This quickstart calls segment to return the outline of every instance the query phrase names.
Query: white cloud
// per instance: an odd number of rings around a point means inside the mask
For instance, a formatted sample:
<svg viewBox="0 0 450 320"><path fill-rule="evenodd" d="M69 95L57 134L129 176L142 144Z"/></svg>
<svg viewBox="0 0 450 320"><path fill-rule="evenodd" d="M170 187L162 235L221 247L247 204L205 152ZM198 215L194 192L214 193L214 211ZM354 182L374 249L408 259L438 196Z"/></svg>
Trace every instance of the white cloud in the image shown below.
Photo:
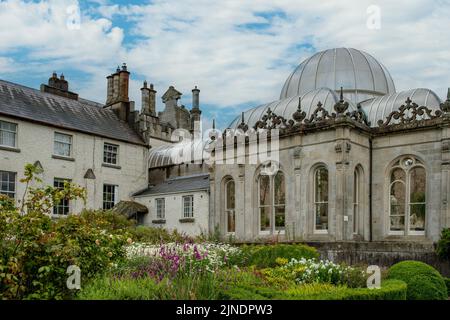
<svg viewBox="0 0 450 320"><path fill-rule="evenodd" d="M119 61L126 61L135 78L144 78L156 84L159 97L170 84L186 94L183 103L190 105L190 89L197 84L201 90L201 101L223 110L211 111L218 114L230 111L230 107L248 103L262 103L277 99L283 83L295 65L312 53L309 48L294 49L298 45L310 43L318 50L334 47L354 47L370 53L382 62L390 71L399 90L417 87L429 87L443 97L450 82L450 44L447 33L450 28L450 4L444 1L419 0L399 1L330 1L270 0L248 1L235 0L223 1L197 0L168 1L156 0L146 4L121 6L105 1L95 1L101 4L96 13L103 18L94 18L90 11L83 16L80 30L69 30L65 27L67 17L66 8L75 2L69 0L40 2L40 3L7 0L0 3L0 56L21 48L28 48L31 60L50 59L61 68L68 65L90 74L91 78L85 83L74 84L82 94L99 101L104 101L105 77ZM378 5L381 10L381 30L371 30L366 27L367 14L366 10L369 5ZM128 21L134 29L124 31L112 23L118 16ZM139 103L139 81L133 81L131 95ZM264 29L237 27L254 23L267 24ZM125 34L139 37L128 43ZM273 16L261 14L268 12L278 13Z"/></svg>

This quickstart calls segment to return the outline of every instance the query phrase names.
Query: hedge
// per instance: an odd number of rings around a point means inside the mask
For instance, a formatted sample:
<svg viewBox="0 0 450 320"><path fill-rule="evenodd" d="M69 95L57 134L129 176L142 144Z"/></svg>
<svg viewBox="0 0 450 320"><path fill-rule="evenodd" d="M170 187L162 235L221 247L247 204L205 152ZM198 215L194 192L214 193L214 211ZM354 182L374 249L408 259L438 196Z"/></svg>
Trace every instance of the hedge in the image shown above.
<svg viewBox="0 0 450 320"><path fill-rule="evenodd" d="M219 298L227 300L259 300L263 299L280 300L406 300L407 292L407 286L405 282L398 280L387 280L382 283L381 289L356 288L356 289L339 286L334 286L327 284L322 284L302 285L286 291L279 291L272 288L247 286L239 285L222 292Z"/></svg>
<svg viewBox="0 0 450 320"><path fill-rule="evenodd" d="M450 298L450 278L444 278L444 281L446 285L447 289L447 293Z"/></svg>
<svg viewBox="0 0 450 320"><path fill-rule="evenodd" d="M315 248L302 244L277 244L275 245L245 245L241 247L242 254L238 261L234 261L232 262L240 266L255 266L258 268L269 268L277 266L276 259L281 258L287 259L289 261L293 258L298 260L302 258L309 259L315 259L319 258L319 253Z"/></svg>
<svg viewBox="0 0 450 320"><path fill-rule="evenodd" d="M447 288L443 278L438 271L431 266L419 261L403 261L392 266L388 271L388 279L395 279L404 281L408 285L407 294L407 300L447 300L448 298Z"/></svg>

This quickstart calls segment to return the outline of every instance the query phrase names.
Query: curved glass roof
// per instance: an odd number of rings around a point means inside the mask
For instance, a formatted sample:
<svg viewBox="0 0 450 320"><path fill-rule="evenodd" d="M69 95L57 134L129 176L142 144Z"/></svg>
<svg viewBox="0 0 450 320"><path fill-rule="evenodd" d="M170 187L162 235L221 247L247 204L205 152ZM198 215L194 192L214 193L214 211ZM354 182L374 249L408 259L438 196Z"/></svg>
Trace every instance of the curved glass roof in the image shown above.
<svg viewBox="0 0 450 320"><path fill-rule="evenodd" d="M291 74L287 79L283 87L280 95L280 99L284 99L295 96L304 94L312 90L324 87L337 91L342 87L344 88L344 97L352 102L357 103L371 98L388 94L395 93L395 86L392 78L386 68L372 56L362 51L351 48L335 48L319 52L302 62Z"/></svg>
<svg viewBox="0 0 450 320"><path fill-rule="evenodd" d="M208 160L211 154L205 150L211 141L209 140L203 140L199 139L194 141L180 142L172 144L162 145L158 147L152 148L149 153L148 164L150 168L155 168L162 167L190 162L192 160Z"/></svg>

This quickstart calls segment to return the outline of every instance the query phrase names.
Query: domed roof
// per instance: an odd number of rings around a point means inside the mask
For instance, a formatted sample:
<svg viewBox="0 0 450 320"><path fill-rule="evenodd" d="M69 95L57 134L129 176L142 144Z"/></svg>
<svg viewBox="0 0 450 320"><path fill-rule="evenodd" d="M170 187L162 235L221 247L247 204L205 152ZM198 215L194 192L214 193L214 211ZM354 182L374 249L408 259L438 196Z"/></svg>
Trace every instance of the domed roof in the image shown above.
<svg viewBox="0 0 450 320"><path fill-rule="evenodd" d="M415 103L420 106L425 106L432 111L440 110L441 99L431 90L423 88L418 88L404 91L376 98L361 102L361 106L369 121L371 122L371 126L376 126L378 120L386 120L390 113L397 110L404 104L408 97ZM395 118L390 123L394 124L398 122Z"/></svg>
<svg viewBox="0 0 450 320"><path fill-rule="evenodd" d="M321 88L328 88L337 91L342 87L344 88L344 97L356 104L357 103L375 97L382 96L388 94L395 93L395 88L394 83L387 69L371 55L362 51L351 48L336 48L319 52L302 62L291 74L287 79L280 94L280 99L284 99L304 94L313 90Z"/></svg>
<svg viewBox="0 0 450 320"><path fill-rule="evenodd" d="M306 112L307 117L310 117L312 113L316 110L318 102L322 102L324 108L329 112L334 112L334 106L340 99L336 92L327 88L322 88L313 90L302 95L296 95L291 97L255 107L244 112L244 121L251 129L264 115L270 107L272 112L287 119L292 119L293 114L297 111L300 96L301 98L301 104L302 110ZM242 120L242 116L237 116L228 127L232 129L237 129ZM349 102L349 107L348 111L356 110L355 105L350 101L346 101Z"/></svg>

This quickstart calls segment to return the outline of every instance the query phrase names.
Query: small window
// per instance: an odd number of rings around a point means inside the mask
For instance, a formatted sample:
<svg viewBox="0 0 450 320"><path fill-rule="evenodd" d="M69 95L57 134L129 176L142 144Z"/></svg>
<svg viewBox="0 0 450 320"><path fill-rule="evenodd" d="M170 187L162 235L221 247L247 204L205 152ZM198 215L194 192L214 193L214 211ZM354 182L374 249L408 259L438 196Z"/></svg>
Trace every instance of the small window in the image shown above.
<svg viewBox="0 0 450 320"><path fill-rule="evenodd" d="M68 215L69 213L70 207L69 200L67 199L63 199L59 201L61 202L55 204L53 208L53 214L56 215ZM55 178L54 181L54 187L59 189L63 189L64 187L64 183L65 181L70 182L70 180L69 179L65 179Z"/></svg>
<svg viewBox="0 0 450 320"><path fill-rule="evenodd" d="M104 151L103 162L107 164L111 164L115 165L118 164L118 152L119 146L117 145L106 143L104 145Z"/></svg>
<svg viewBox="0 0 450 320"><path fill-rule="evenodd" d="M16 147L16 146L17 124L4 121L0 121L0 145L3 146L12 147Z"/></svg>
<svg viewBox="0 0 450 320"><path fill-rule="evenodd" d="M159 198L155 200L156 202L156 215L157 219L164 219L165 217L165 199L163 198Z"/></svg>
<svg viewBox="0 0 450 320"><path fill-rule="evenodd" d="M15 182L16 182L16 172L0 171L0 194L3 194L8 196L14 199L15 198L16 186Z"/></svg>
<svg viewBox="0 0 450 320"><path fill-rule="evenodd" d="M188 195L190 196L183 196L183 217L186 218L193 218L193 203L194 199L192 195Z"/></svg>
<svg viewBox="0 0 450 320"><path fill-rule="evenodd" d="M103 187L103 209L106 210L112 209L114 207L118 200L118 186L114 185L105 184Z"/></svg>
<svg viewBox="0 0 450 320"><path fill-rule="evenodd" d="M328 177L328 170L323 166L316 169L314 175L314 200L315 222L315 232L327 232L328 228L328 188L329 184Z"/></svg>
<svg viewBox="0 0 450 320"><path fill-rule="evenodd" d="M57 155L66 157L70 157L72 152L72 136L70 135L55 132L54 139L54 154Z"/></svg>
<svg viewBox="0 0 450 320"><path fill-rule="evenodd" d="M235 185L234 180L230 179L225 183L225 211L227 227L227 232L230 233L234 233L235 231L236 226L235 207Z"/></svg>

